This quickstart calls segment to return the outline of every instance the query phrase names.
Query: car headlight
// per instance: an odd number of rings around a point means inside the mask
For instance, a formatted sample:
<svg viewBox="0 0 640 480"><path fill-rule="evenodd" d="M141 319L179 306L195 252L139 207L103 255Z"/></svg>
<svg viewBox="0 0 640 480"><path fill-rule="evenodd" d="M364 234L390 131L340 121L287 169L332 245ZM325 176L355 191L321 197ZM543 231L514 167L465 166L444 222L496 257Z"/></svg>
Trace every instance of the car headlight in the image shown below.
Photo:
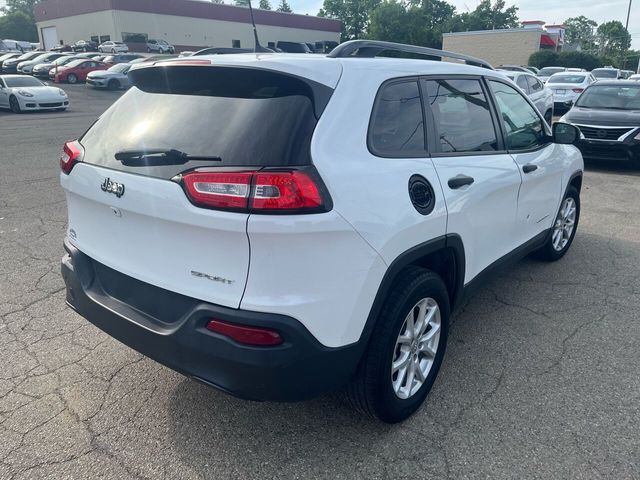
<svg viewBox="0 0 640 480"><path fill-rule="evenodd" d="M58 90L60 95L64 97L66 97L67 96L65 91L61 89Z"/></svg>
<svg viewBox="0 0 640 480"><path fill-rule="evenodd" d="M29 92L22 90L20 90L19 89L18 94L25 97L33 97L33 94Z"/></svg>

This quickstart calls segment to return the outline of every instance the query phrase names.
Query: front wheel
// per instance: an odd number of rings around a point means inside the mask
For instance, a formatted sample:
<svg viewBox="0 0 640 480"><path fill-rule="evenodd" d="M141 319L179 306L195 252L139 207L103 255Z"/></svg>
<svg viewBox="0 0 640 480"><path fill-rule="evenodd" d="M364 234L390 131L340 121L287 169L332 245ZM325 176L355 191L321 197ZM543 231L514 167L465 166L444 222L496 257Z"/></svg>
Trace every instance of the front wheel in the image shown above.
<svg viewBox="0 0 640 480"><path fill-rule="evenodd" d="M120 86L119 82L117 80L113 79L108 82L107 87L110 90L115 90L119 88Z"/></svg>
<svg viewBox="0 0 640 480"><path fill-rule="evenodd" d="M571 246L577 230L580 213L580 200L578 191L574 186L569 186L566 194L562 201L550 234L548 239L543 247L538 250L535 255L542 260L549 261L556 261L563 257Z"/></svg>
<svg viewBox="0 0 640 480"><path fill-rule="evenodd" d="M70 73L67 77L67 79L68 83L73 84L77 83L78 79L76 75L72 73Z"/></svg>
<svg viewBox="0 0 640 480"><path fill-rule="evenodd" d="M355 377L347 389L348 397L355 408L387 423L397 423L409 417L422 405L434 382L441 365L447 342L450 308L447 290L441 278L432 271L410 266L402 275L389 294L381 311L367 348Z"/></svg>
<svg viewBox="0 0 640 480"><path fill-rule="evenodd" d="M15 96L11 96L9 100L10 106L11 111L14 113L21 113L21 108L19 103L16 97Z"/></svg>

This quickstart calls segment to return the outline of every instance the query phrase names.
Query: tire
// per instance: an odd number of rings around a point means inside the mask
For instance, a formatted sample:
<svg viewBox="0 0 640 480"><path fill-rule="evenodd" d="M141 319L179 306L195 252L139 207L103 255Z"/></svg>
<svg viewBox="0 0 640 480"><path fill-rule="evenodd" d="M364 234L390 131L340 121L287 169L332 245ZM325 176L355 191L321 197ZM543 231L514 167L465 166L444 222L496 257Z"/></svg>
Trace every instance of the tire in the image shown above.
<svg viewBox="0 0 640 480"><path fill-rule="evenodd" d="M367 347L354 378L347 388L347 395L352 405L358 410L387 423L396 423L407 419L422 405L434 382L440 368L446 347L450 310L448 293L444 283L440 277L432 271L410 266L401 275L387 297L381 310ZM423 338L431 332L436 336L427 341L435 353L421 358L429 350L416 349L420 342L407 340L407 320L422 311L419 305L425 305L427 314L433 311L432 321L436 321L439 312L439 328L429 323L429 329L422 334ZM409 384L410 370L415 367L414 358L430 367L423 371L424 380L421 385L419 376ZM394 371L392 367L394 362L401 361L403 357L408 359L404 374L402 367ZM399 334L403 333L405 339L402 343Z"/></svg>
<svg viewBox="0 0 640 480"><path fill-rule="evenodd" d="M150 53L152 52L151 48L147 47L147 52Z"/></svg>
<svg viewBox="0 0 640 480"><path fill-rule="evenodd" d="M118 81L114 79L110 79L106 87L110 90L115 90L121 87Z"/></svg>
<svg viewBox="0 0 640 480"><path fill-rule="evenodd" d="M70 73L67 77L67 82L71 84L76 84L78 81L78 79L76 75L72 73Z"/></svg>
<svg viewBox="0 0 640 480"><path fill-rule="evenodd" d="M22 112L18 101L16 97L12 95L9 100L10 108L13 113L17 113L18 114Z"/></svg>
<svg viewBox="0 0 640 480"><path fill-rule="evenodd" d="M111 53L116 54L116 52L115 48L112 48Z"/></svg>
<svg viewBox="0 0 640 480"><path fill-rule="evenodd" d="M548 111L544 114L544 118L548 125L552 126L553 118L553 111L551 110L546 110Z"/></svg>
<svg viewBox="0 0 640 480"><path fill-rule="evenodd" d="M555 221L548 238L543 247L534 253L535 257L544 261L556 261L563 257L569 249L573 241L578 227L580 212L580 200L578 191L574 186L569 186L567 192L560 205ZM574 214L570 215L571 209L566 210L567 205L573 206ZM572 222L570 232L566 227L570 221Z"/></svg>

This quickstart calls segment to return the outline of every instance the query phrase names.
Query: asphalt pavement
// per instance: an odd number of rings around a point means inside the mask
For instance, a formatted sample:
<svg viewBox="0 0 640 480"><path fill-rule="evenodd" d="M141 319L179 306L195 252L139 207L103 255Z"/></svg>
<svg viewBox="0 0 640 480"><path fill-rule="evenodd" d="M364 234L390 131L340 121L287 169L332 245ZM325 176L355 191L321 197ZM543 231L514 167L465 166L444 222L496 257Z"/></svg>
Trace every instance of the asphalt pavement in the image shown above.
<svg viewBox="0 0 640 480"><path fill-rule="evenodd" d="M425 405L411 420L397 426L382 425L352 411L340 393L297 404L253 403L233 398L194 382L138 354L104 334L65 306L63 282L58 270L66 224L66 204L58 179L58 159L64 142L78 137L121 93L90 90L80 85L63 87L70 93L71 109L63 113L0 114L0 479L71 479L320 478L334 479L509 478L640 479L640 172L624 165L590 164L584 180L580 226L573 247L564 259L552 265L526 259L486 284L455 317L443 368Z"/></svg>

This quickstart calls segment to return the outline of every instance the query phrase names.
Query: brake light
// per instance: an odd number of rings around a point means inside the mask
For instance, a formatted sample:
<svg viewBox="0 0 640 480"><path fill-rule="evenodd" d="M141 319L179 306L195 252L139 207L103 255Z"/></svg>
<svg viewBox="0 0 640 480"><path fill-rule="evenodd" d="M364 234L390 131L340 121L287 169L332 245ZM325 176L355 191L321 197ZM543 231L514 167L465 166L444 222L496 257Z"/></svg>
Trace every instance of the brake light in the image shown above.
<svg viewBox="0 0 640 480"><path fill-rule="evenodd" d="M273 171L264 170L245 172L193 172L182 175L182 182L188 197L194 205L207 208L263 213L305 213L326 211L326 204L318 182L307 172L298 170L282 171Z"/></svg>
<svg viewBox="0 0 640 480"><path fill-rule="evenodd" d="M278 332L270 329L259 327L253 327L231 323L219 320L210 320L206 326L207 330L224 335L242 344L256 346L276 346L281 344L285 341Z"/></svg>
<svg viewBox="0 0 640 480"><path fill-rule="evenodd" d="M63 150L63 154L60 158L60 167L63 173L68 175L71 171L75 164L81 161L84 153L84 150L81 144L77 141L65 143Z"/></svg>
<svg viewBox="0 0 640 480"><path fill-rule="evenodd" d="M582 88L576 88L572 89L573 91L573 92L577 93L581 93L585 90Z"/></svg>

